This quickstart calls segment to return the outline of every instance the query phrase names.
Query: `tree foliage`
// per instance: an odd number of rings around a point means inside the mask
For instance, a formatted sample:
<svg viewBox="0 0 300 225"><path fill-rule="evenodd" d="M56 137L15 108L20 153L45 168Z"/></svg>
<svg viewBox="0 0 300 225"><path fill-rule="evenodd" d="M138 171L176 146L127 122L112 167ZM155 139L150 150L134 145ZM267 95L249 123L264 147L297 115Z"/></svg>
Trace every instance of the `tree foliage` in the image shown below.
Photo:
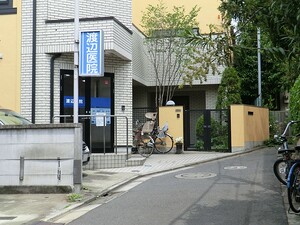
<svg viewBox="0 0 300 225"><path fill-rule="evenodd" d="M183 6L179 7L174 6L171 12L161 1L156 5L149 5L143 14L141 27L142 26L146 36L145 43L147 47L148 55L153 68L156 84L156 106L160 106L164 104L164 102L171 99L182 77L184 68L193 52L193 46L186 45L186 41L182 34L186 30L191 30L198 25L196 18L200 9L195 6L190 12L186 12Z"/></svg>
<svg viewBox="0 0 300 225"><path fill-rule="evenodd" d="M234 48L234 61L233 66L237 71L241 80L241 96L243 104L254 104L254 102L258 96L258 72L257 43L257 29L252 25L248 25L248 29L244 29L243 33L240 34L239 41ZM278 108L279 94L282 89L284 81L284 73L282 67L282 63L277 61L270 52L265 49L260 50L261 56L261 69L262 77L261 75L262 86L261 84L262 92L263 104L271 109L275 109ZM267 48L272 44L269 38L265 33L261 33L261 45Z"/></svg>
<svg viewBox="0 0 300 225"><path fill-rule="evenodd" d="M220 8L222 15L226 22L227 26L231 25L232 19L237 22L238 37L235 38L239 40L244 37L238 36L245 32L249 32L249 28L254 27L260 27L262 31L268 38L271 43L267 46L263 46L264 50L269 52L274 57L273 62L276 62L277 66L281 63L280 72L284 75L282 80L281 78L282 86L287 90L292 86L300 71L299 57L300 49L300 1L296 0L221 0L221 4Z"/></svg>
<svg viewBox="0 0 300 225"><path fill-rule="evenodd" d="M226 109L232 104L238 104L242 103L240 94L241 90L241 86L240 79L238 75L236 70L232 67L227 67L223 72L221 82L218 89L217 105L216 106L217 109Z"/></svg>
<svg viewBox="0 0 300 225"><path fill-rule="evenodd" d="M299 76L293 86L290 91L290 105L289 107L291 120L300 120L300 112L299 108L300 102L300 76ZM299 123L297 124L295 124L295 128L293 126L293 128L297 132L295 133L300 133L300 127Z"/></svg>
<svg viewBox="0 0 300 225"><path fill-rule="evenodd" d="M188 45L194 46L194 52L190 60L186 66L186 70L183 79L183 84L187 84L192 85L194 80L198 80L201 82L206 81L206 77L208 73L215 75L221 73L223 66L230 65L232 60L232 54L230 49L226 48L228 45L228 36L224 35L224 33L214 26L210 24L210 33L206 34L196 34L187 29L184 34Z"/></svg>

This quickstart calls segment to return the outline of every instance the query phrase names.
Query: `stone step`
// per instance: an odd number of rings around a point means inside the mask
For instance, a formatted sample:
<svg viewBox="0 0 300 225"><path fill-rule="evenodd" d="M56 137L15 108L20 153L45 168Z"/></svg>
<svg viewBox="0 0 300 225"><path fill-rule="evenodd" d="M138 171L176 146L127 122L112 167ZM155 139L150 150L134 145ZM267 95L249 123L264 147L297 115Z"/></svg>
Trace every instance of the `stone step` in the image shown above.
<svg viewBox="0 0 300 225"><path fill-rule="evenodd" d="M141 166L145 163L146 159L146 158L139 156L131 155L131 157L127 160L126 161L126 165L127 167L132 166Z"/></svg>

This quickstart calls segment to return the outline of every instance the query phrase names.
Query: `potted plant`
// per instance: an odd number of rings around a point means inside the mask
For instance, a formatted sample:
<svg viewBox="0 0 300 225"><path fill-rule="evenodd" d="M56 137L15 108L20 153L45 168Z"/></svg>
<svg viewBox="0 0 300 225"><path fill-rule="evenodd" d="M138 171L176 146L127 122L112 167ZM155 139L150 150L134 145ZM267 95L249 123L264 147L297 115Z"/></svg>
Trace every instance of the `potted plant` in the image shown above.
<svg viewBox="0 0 300 225"><path fill-rule="evenodd" d="M183 137L178 137L175 139L176 151L175 153L178 154L182 153L183 147Z"/></svg>

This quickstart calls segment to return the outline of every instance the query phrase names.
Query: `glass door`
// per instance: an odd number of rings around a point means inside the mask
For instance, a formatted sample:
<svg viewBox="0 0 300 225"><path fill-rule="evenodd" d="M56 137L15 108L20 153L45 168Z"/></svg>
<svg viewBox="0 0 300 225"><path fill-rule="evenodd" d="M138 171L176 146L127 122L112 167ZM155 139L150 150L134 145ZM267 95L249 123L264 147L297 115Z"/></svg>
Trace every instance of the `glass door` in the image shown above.
<svg viewBox="0 0 300 225"><path fill-rule="evenodd" d="M114 148L113 147L114 140L113 139L113 127L114 120L108 116L104 118L104 115L114 115L113 108L113 74L105 74L105 77L79 77L79 98L78 96L79 104L79 122L83 124L83 139L87 144L93 153L113 152ZM66 122L73 122L73 117L69 117L69 115L73 115L73 70L61 70L61 112L60 114L67 117L61 117L61 123ZM87 116L84 115L91 115L93 117Z"/></svg>
<svg viewBox="0 0 300 225"><path fill-rule="evenodd" d="M91 136L92 150L94 152L102 152L100 153L106 152L106 153L114 151L113 146L114 141L113 138L113 129L114 119L106 115L114 115L113 108L113 96L112 98L113 77L106 73L106 76L99 78L91 78L91 88L90 94L91 92L90 101L91 99L90 106L90 113L92 116L90 123L91 127L91 133L90 138Z"/></svg>

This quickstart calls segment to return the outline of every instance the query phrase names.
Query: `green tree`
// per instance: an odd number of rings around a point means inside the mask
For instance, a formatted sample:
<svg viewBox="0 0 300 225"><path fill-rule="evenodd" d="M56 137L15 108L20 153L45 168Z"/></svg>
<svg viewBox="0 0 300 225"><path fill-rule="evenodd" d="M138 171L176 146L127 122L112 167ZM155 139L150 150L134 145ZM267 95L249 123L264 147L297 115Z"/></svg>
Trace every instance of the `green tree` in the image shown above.
<svg viewBox="0 0 300 225"><path fill-rule="evenodd" d="M299 75L296 81L290 91L290 103L289 108L291 120L300 120L300 112L299 108L300 102L300 77ZM298 123L293 126L293 131L295 131L295 133L300 133L300 127L299 123Z"/></svg>
<svg viewBox="0 0 300 225"><path fill-rule="evenodd" d="M254 102L258 96L258 73L257 62L258 64L257 55L257 32L256 28L251 25L248 25L248 28L243 30L245 31L240 35L239 40L234 49L235 58L233 65L235 69L236 69L241 80L241 96L243 104L254 104ZM270 52L265 49L261 49L261 69L262 77L261 75L262 86L261 84L262 92L263 104L271 109L277 109L279 105L278 104L280 93L283 89L284 78L284 74L282 67L282 63L276 60ZM269 38L266 33L262 32L261 35L261 44L266 48L272 45Z"/></svg>
<svg viewBox="0 0 300 225"><path fill-rule="evenodd" d="M187 84L191 85L195 79L201 81L206 80L206 76L210 71L212 75L220 74L223 66L231 65L232 59L232 52L228 46L231 41L229 37L224 31L217 28L213 25L210 25L210 34L199 34L186 30L184 34L186 40L188 45L194 46L194 51L192 56L190 60L186 66L187 69L183 78L183 84Z"/></svg>
<svg viewBox="0 0 300 225"><path fill-rule="evenodd" d="M182 78L184 69L191 57L195 49L190 45L186 45L186 41L182 34L186 30L191 30L198 26L196 18L200 9L195 6L191 11L186 13L184 7L174 7L170 11L161 1L156 5L149 5L143 14L141 22L141 25L146 36L145 41L147 48L147 54L153 67L156 84L156 106L160 106L164 104L164 102L171 99Z"/></svg>
<svg viewBox="0 0 300 225"><path fill-rule="evenodd" d="M238 75L236 70L232 67L226 67L222 75L221 84L219 85L218 92L217 103L216 108L219 109L226 109L232 104L238 104L242 103L240 94L241 90L241 86L240 79Z"/></svg>
<svg viewBox="0 0 300 225"><path fill-rule="evenodd" d="M292 86L300 71L299 57L300 51L300 1L296 0L221 0L220 10L227 25L230 26L233 19L237 22L236 28L237 28L239 37L237 39L244 38L239 36L245 32L249 34L249 28L256 28L260 27L262 31L268 38L270 42L268 46L264 47L264 50L268 51L274 57L273 61L281 65L279 66L281 74L284 74L282 81L282 85L287 91Z"/></svg>

